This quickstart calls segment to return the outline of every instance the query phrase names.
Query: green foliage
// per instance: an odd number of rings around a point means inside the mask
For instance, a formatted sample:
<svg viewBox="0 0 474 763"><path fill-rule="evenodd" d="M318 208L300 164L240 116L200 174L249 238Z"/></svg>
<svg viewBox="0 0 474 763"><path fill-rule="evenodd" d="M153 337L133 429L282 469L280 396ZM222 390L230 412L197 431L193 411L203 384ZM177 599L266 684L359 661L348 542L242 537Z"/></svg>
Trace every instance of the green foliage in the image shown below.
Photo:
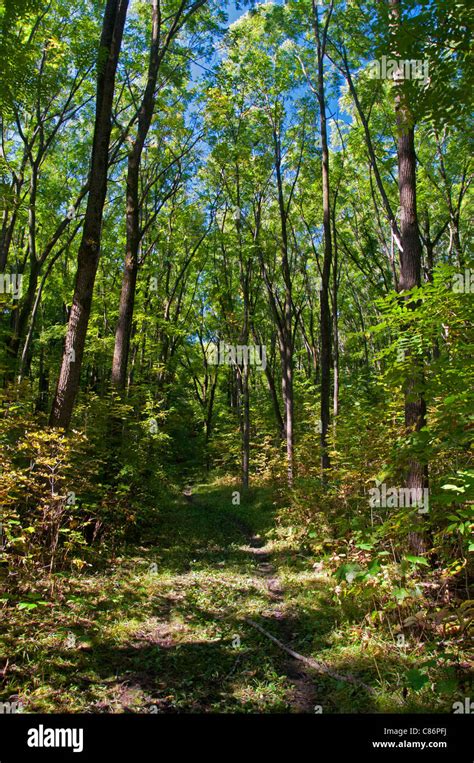
<svg viewBox="0 0 474 763"><path fill-rule="evenodd" d="M401 22L395 30L386 2L335 0L332 10L308 0L255 4L229 25L223 3L205 2L168 41L175 15L190 4L166 0L161 5L160 61L153 114L138 168L139 239L125 389L111 389L112 357L124 348L116 340L127 265L127 179L141 118L136 109L144 95L151 26L150 3L131 3L116 77L106 199L96 280L83 301L92 304L70 431L49 428L47 422L71 314L90 167L102 2L83 0L74 3L6 0L0 9L0 139L1 243L6 275L23 276L21 294L0 290L1 453L1 573L8 587L0 602L31 649L33 617L48 623L38 661L83 617L100 622L73 666L76 678L85 663L94 677L89 706L76 685L60 707L97 708L108 690L95 685L97 664L89 644L104 648L104 638L133 645L143 609L152 634L162 616L186 628L184 668L173 685L173 709L288 709L288 691L279 661L255 659L258 637L245 654L250 669L237 679L231 647L219 645L217 663L227 677L225 698L207 697L205 683L214 681L214 644L268 604L242 548L256 533L264 533L289 595L286 614L302 650L330 656L335 666L355 661L381 691L373 710L443 707L460 685L472 612L470 593L474 489L473 452L473 369L472 144L468 133L472 11L466 0L403 0ZM400 294L400 258L390 216L401 226L394 82L369 77L369 65L396 49L398 57L429 62L428 80L405 80L397 90L415 130L417 220L412 220L422 243L420 286ZM321 475L321 281L325 256L320 83L324 91L328 127L332 256L329 289L332 342L331 392L335 399L328 434L331 468ZM371 503L373 485L401 489L414 461L427 471L430 510ZM220 344L264 347L267 366L212 362L212 347ZM144 666L172 682L177 657L146 653ZM425 401L426 423L409 429L405 416L410 396ZM284 421L293 403L293 483L289 485ZM352 711L351 695L320 678L335 708ZM319 84L315 33L328 23L328 36ZM203 673L188 703L195 644L210 650L195 662ZM60 654L50 681L60 693L68 660ZM64 701L44 697L39 686L30 706L49 710ZM27 675L22 639L9 645ZM249 489L241 484L248 443ZM289 352L292 378L284 377Z"/></svg>

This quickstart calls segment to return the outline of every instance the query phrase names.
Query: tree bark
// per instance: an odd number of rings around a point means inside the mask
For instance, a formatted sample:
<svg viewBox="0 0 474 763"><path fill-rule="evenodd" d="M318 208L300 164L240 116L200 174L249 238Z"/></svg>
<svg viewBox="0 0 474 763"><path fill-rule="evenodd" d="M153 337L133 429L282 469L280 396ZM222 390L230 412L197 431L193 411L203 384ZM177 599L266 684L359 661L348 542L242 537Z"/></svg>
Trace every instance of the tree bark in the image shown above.
<svg viewBox="0 0 474 763"><path fill-rule="evenodd" d="M125 388L131 335L138 269L138 258L141 235L140 226L139 193L139 183L141 159L144 145L150 127L155 105L155 93L160 61L160 20L158 0L152 0L152 31L147 83L139 111L137 134L128 158L126 193L126 249L125 266L122 285L112 367L112 385L121 391Z"/></svg>
<svg viewBox="0 0 474 763"><path fill-rule="evenodd" d="M250 392L249 379L250 375L249 358L244 358L243 367L238 369L240 400L240 421L242 452L242 485L244 491L249 488L250 455ZM241 339L242 346L248 346L250 334L250 264L243 256L242 224L239 216L236 221L239 255L239 273L244 312ZM237 204L239 211L241 205L239 172L237 167L236 177L237 183Z"/></svg>
<svg viewBox="0 0 474 763"><path fill-rule="evenodd" d="M317 65L318 73L317 94L320 116L320 130L322 154L323 225L324 235L324 252L320 298L320 321L321 341L320 364L321 371L320 392L321 446L321 466L323 473L330 468L330 460L328 450L328 433L330 418L331 373L331 330L330 299L330 283L332 256L331 212L330 203L330 175L324 79L324 60L329 20L328 16L323 30L320 29L317 0L312 0L314 33L317 50Z"/></svg>
<svg viewBox="0 0 474 763"><path fill-rule="evenodd" d="M397 131L398 183L399 188L401 249L400 254L400 275L399 288L401 293L421 285L421 257L422 249L418 225L416 186L416 160L413 118L403 90L403 82L396 78L394 84ZM426 404L422 393L423 383L423 369L420 360L413 358L404 385L405 409L405 424L407 435L421 430L426 423ZM405 481L407 488L421 490L427 486L427 466L414 457L409 460ZM399 29L401 14L400 0L389 0L390 22L392 34L396 35ZM423 553L426 549L425 539L418 533L412 531L409 538L410 547L417 554ZM416 305L412 300L407 303L408 309L414 309ZM392 53L397 54L396 45Z"/></svg>
<svg viewBox="0 0 474 763"><path fill-rule="evenodd" d="M73 300L69 318L61 368L50 416L50 425L68 429L71 420L75 398L78 392L83 355L91 308L94 284L99 260L101 230L107 187L108 156L112 123L111 119L117 67L129 0L107 0L101 36L98 63L96 109L91 166L91 179L82 237L78 254L78 261Z"/></svg>
<svg viewBox="0 0 474 763"><path fill-rule="evenodd" d="M338 245L337 241L335 216L336 212L334 204L333 217L333 231L334 253L333 282L333 324L334 346L334 355L333 364L334 368L333 389L333 408L334 428L335 430L337 417L339 413L339 327L338 304L338 288L339 284L338 267Z"/></svg>
<svg viewBox="0 0 474 763"><path fill-rule="evenodd" d="M274 134L275 162L282 242L282 251L281 262L285 293L280 323L279 340L282 369L282 394L284 410L284 429L286 445L287 469L287 480L290 487L293 483L293 467L294 456L293 411L294 407L293 386L293 336L292 323L293 319L292 298L292 283L289 260L288 228L287 224L288 213L284 197L280 137L275 126Z"/></svg>

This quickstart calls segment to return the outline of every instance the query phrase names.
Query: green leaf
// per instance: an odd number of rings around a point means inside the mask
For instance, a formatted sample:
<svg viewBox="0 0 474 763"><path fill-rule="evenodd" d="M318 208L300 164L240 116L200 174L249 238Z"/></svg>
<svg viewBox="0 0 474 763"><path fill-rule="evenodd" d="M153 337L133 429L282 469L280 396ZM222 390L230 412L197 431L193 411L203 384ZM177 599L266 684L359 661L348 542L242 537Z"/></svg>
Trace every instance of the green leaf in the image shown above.
<svg viewBox="0 0 474 763"><path fill-rule="evenodd" d="M416 669L411 669L413 670L408 671L406 675L407 683L410 688L416 691L418 691L430 681L427 675Z"/></svg>
<svg viewBox="0 0 474 763"><path fill-rule="evenodd" d="M407 589L403 588L398 588L394 589L393 593L398 603L402 603L404 600L410 596L410 592Z"/></svg>
<svg viewBox="0 0 474 763"><path fill-rule="evenodd" d="M408 555L404 558L412 563L416 565L420 565L429 566L429 563L427 559L423 557L419 557Z"/></svg>

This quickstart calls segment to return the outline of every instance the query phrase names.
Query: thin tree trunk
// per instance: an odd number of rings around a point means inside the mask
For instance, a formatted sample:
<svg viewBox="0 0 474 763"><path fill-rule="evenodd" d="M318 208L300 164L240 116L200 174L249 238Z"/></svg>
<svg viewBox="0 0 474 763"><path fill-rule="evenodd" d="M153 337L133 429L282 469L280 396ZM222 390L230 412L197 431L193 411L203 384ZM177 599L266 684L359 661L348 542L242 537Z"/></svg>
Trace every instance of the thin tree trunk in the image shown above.
<svg viewBox="0 0 474 763"><path fill-rule="evenodd" d="M250 419L249 358L244 356L243 365L239 372L241 407L240 425L242 442L242 486L245 491L249 486L250 454ZM241 221L238 217L236 224L239 248L239 260L240 280L243 298L244 316L241 342L244 347L248 347L250 332L250 300L249 293L250 267L248 262L244 262ZM237 167L237 203L240 210L240 187L239 176Z"/></svg>
<svg viewBox="0 0 474 763"><path fill-rule="evenodd" d="M284 423L280 407L280 402L278 396L274 375L271 369L270 363L267 362L266 367L264 372L266 377L267 385L272 402L278 434L280 440L284 440ZM253 327L253 334L257 344L261 344L257 333Z"/></svg>
<svg viewBox="0 0 474 763"><path fill-rule="evenodd" d="M217 387L218 373L216 372L211 383L209 398L207 404L207 408L205 424L205 441L206 471L209 472L211 464L210 463L209 444L212 431L212 422L214 405L216 388Z"/></svg>
<svg viewBox="0 0 474 763"><path fill-rule="evenodd" d="M292 342L286 329L280 339L280 349L282 361L282 394L284 406L284 430L286 445L287 467L287 478L289 487L293 484L293 409L294 405L293 392L293 373Z"/></svg>
<svg viewBox="0 0 474 763"><path fill-rule="evenodd" d="M280 139L275 126L274 134L275 162L282 241L282 253L281 262L285 292L285 297L282 311L279 335L280 352L282 368L282 393L284 409L284 428L286 444L287 468L287 480L290 487L293 483L293 443L294 439L293 428L293 410L294 406L293 387L293 344L292 321L293 316L292 303L292 286L289 259L288 232L287 223L287 211L284 198L283 183L281 168L281 150Z"/></svg>
<svg viewBox="0 0 474 763"><path fill-rule="evenodd" d="M242 372L242 484L244 489L249 488L250 453L250 404L249 381L249 364L245 362Z"/></svg>
<svg viewBox="0 0 474 763"><path fill-rule="evenodd" d="M339 411L339 337L338 306L338 250L335 223L335 211L334 209L333 220L334 244L333 290L333 322L334 344L334 353L333 364L334 368L333 377L333 406L334 428L336 425L336 421Z"/></svg>
<svg viewBox="0 0 474 763"><path fill-rule="evenodd" d="M324 236L324 253L322 273L322 287L320 293L321 348L320 357L321 374L320 393L321 445L321 465L323 473L330 468L330 460L328 450L328 433L330 418L331 370L331 322L329 298L332 257L331 211L330 204L330 177L324 78L324 59L329 19L327 20L323 31L320 30L317 0L312 0L313 14L313 23L317 52L318 82L317 93L320 115L320 129L322 153L323 224Z"/></svg>
<svg viewBox="0 0 474 763"><path fill-rule="evenodd" d="M131 335L138 269L138 259L141 234L140 229L139 183L141 159L144 145L150 127L155 105L155 91L160 62L160 20L158 0L152 0L152 32L147 82L139 112L137 134L128 158L126 193L126 248L125 267L122 285L112 367L112 385L121 390L125 389Z"/></svg>
<svg viewBox="0 0 474 763"><path fill-rule="evenodd" d="M29 353L36 320L36 317L42 294L43 288L50 270L48 269L41 281L35 297L31 312L28 330L25 339L19 363L18 372L18 383L22 382L23 373Z"/></svg>
<svg viewBox="0 0 474 763"><path fill-rule="evenodd" d="M28 288L15 325L15 330L8 344L8 352L12 359L16 360L19 350L22 338L25 334L28 320L34 304L40 270L40 265L37 260L32 258L31 261Z"/></svg>

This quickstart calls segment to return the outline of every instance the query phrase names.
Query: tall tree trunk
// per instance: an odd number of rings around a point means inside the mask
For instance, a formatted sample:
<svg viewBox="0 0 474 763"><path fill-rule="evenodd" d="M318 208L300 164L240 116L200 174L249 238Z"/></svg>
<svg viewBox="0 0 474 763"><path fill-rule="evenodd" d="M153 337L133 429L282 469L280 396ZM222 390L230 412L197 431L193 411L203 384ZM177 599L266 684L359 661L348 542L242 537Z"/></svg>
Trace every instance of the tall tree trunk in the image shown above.
<svg viewBox="0 0 474 763"><path fill-rule="evenodd" d="M133 230L128 229L131 219L138 218L138 197L131 203L131 197L128 192L128 181L130 177L130 171L127 180L127 250L119 306L119 314L115 336L115 341L112 368L112 385L121 391L125 388L133 317L138 268L138 250L139 246L138 225L135 229L135 222L132 223Z"/></svg>
<svg viewBox="0 0 474 763"><path fill-rule="evenodd" d="M404 116L398 112L397 123L399 131L397 147L398 155L399 185L399 194L401 213L401 242L403 250L400 254L400 292L408 290L421 285L421 244L418 229L416 203L416 158L414 144L414 128L403 124ZM426 407L422 392L423 382L423 372L421 361L413 359L405 383L405 425L408 433L421 430L426 423ZM406 488L421 490L427 486L427 467L414 457L409 464L406 479ZM418 533L411 533L410 540L411 549L419 554L426 550L423 538Z"/></svg>
<svg viewBox="0 0 474 763"><path fill-rule="evenodd" d="M156 101L155 93L159 69L166 52L185 22L203 6L206 0L197 0L186 10L185 0L180 5L176 13L172 18L170 28L161 45L162 27L160 0L152 0L152 28L147 82L139 110L137 132L128 159L126 202L126 228L127 234L125 265L119 309L119 317L116 331L111 381L114 387L120 390L125 389L131 335L138 269L139 265L138 255L142 233L140 229L139 186L140 169L142 153L152 120Z"/></svg>
<svg viewBox="0 0 474 763"><path fill-rule="evenodd" d="M242 484L244 489L249 488L250 453L250 401L249 378L250 369L248 363L245 363L242 369Z"/></svg>
<svg viewBox="0 0 474 763"><path fill-rule="evenodd" d="M285 325L285 330L280 337L280 350L282 362L282 393L284 408L284 429L286 445L287 467L287 480L290 487L293 483L293 442L294 438L293 427L293 410L294 406L293 387L293 366L291 332L290 333Z"/></svg>
<svg viewBox="0 0 474 763"><path fill-rule="evenodd" d="M211 465L210 459L209 446L212 430L212 424L214 405L218 376L217 370L210 384L210 391L207 403L207 407L205 423L205 443L206 471L209 472Z"/></svg>
<svg viewBox="0 0 474 763"><path fill-rule="evenodd" d="M285 435L284 421L281 412L274 375L268 363L265 372L268 390L271 398L279 440L283 440Z"/></svg>
<svg viewBox="0 0 474 763"><path fill-rule="evenodd" d="M281 317L281 323L279 333L279 340L282 369L282 393L284 409L284 427L286 443L287 469L287 478L289 487L293 484L294 439L293 428L294 401L293 390L293 339L292 322L293 318L292 299L292 284L289 260L288 227L288 214L284 196L281 161L282 163L280 137L275 126L274 134L275 162L282 242L282 251L281 262L285 291L285 295Z"/></svg>
<svg viewBox="0 0 474 763"><path fill-rule="evenodd" d="M244 356L243 367L239 369L240 403L241 401L240 421L242 448L242 486L245 491L249 486L250 454L250 397L249 378L250 374L249 363L249 358ZM243 299L244 317L241 338L241 344L245 347L249 346L250 330L250 266L248 261L244 261L241 220L239 216L236 222L239 252L239 274ZM240 193L240 180L237 166L237 203L239 211L241 206Z"/></svg>
<svg viewBox="0 0 474 763"><path fill-rule="evenodd" d="M334 258L333 277L333 322L334 344L334 356L333 363L334 367L333 390L333 407L334 429L336 425L336 420L339 413L339 332L338 309L338 250L336 233L335 210L334 208L333 219Z"/></svg>
<svg viewBox="0 0 474 763"><path fill-rule="evenodd" d="M320 130L322 154L323 225L324 235L324 253L322 273L322 287L320 293L321 348L320 357L321 376L320 389L321 447L321 466L324 473L330 466L330 460L328 450L328 433L330 417L331 375L331 326L330 303L330 283L332 256L331 210L330 203L330 177L324 78L324 59L330 13L322 31L320 27L317 0L312 0L313 16L313 25L317 51L317 60L318 76L317 93L320 116Z"/></svg>
<svg viewBox="0 0 474 763"><path fill-rule="evenodd" d="M421 257L422 249L418 225L416 198L416 160L413 118L403 90L403 82L395 79L394 84L397 131L398 181L399 191L401 248L400 255L400 293L421 285ZM407 433L419 431L426 423L426 407L422 392L423 382L423 371L420 360L413 358L404 385L405 407L405 424ZM405 481L408 488L422 491L427 485L427 467L413 456L409 462ZM396 35L399 29L401 13L400 0L389 0L391 32ZM426 550L424 538L418 533L411 533L409 540L412 550L419 554ZM415 309L413 301L406 306ZM396 45L393 53L397 54Z"/></svg>
<svg viewBox="0 0 474 763"><path fill-rule="evenodd" d="M147 83L139 111L137 134L128 158L126 193L126 249L125 266L122 285L112 367L112 384L120 390L125 389L137 279L140 238L139 181L141 160L144 144L150 127L155 105L155 92L160 62L160 29L159 4L158 0L152 0L152 31Z"/></svg>
<svg viewBox="0 0 474 763"><path fill-rule="evenodd" d="M79 387L83 355L92 301L93 291L100 253L101 230L107 187L108 156L112 123L112 112L116 72L129 0L107 0L99 49L96 108L91 167L91 179L82 237L78 254L78 262L72 307L70 313L60 373L50 416L50 425L68 429L71 420L74 403Z"/></svg>

